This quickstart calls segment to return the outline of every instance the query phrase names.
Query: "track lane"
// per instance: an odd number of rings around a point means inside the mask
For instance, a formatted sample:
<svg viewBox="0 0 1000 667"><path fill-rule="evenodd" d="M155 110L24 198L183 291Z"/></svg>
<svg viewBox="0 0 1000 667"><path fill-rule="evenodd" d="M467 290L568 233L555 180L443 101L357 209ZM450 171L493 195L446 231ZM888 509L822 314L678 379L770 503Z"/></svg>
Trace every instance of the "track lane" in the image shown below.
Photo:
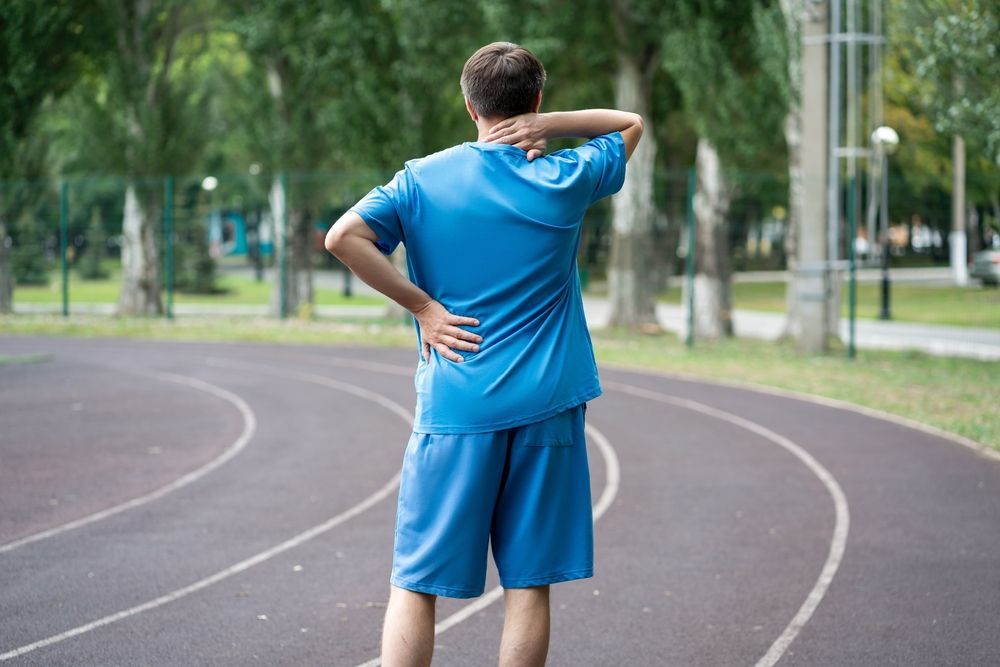
<svg viewBox="0 0 1000 667"><path fill-rule="evenodd" d="M347 476L331 487L322 477L330 470L381 468L386 479L392 477L396 467L364 452L372 440L387 440L386 433L406 434L406 423L382 420L378 425L351 423L359 415L367 416L353 404L338 412L313 391L284 405L272 396L270 409L276 415L267 429L262 427L263 456L247 456L245 464L224 468L209 478L212 483L198 485L144 508L89 527L78 535L64 535L45 542L29 545L0 562L5 572L18 572L19 576L4 592L0 612L5 618L2 635L4 648L30 634L36 638L43 628L68 625L58 618L94 617L100 608L121 607L121 603L99 602L101 596L124 600L151 597L135 591L169 589L192 580L191 572L233 562L238 554L288 535L295 525L330 513L317 502L361 497L358 491L368 492L371 483L365 477ZM314 401L313 421L300 415L302 430L312 442L304 461L297 462L282 441L294 436L294 429L272 428L296 414L294 404ZM366 426L369 436L353 437L353 451L342 452L337 457L318 435L329 429L329 416L338 413L348 432L360 433ZM70 582L56 588L43 582L55 580ZM309 488L334 492L325 498ZM289 485L287 479L300 478L301 485ZM327 422L326 428L318 428L314 420ZM30 562L43 562L43 567L30 568ZM111 587L95 591L94 585Z"/></svg>
<svg viewBox="0 0 1000 667"><path fill-rule="evenodd" d="M650 415L626 402L616 403L612 392L594 402L589 414L616 444L622 442L623 486L619 500L599 527L598 575L593 589L568 583L554 588L554 638L566 637L550 664L618 664L607 657L632 656L642 664L751 664L744 658L776 637L808 591L825 556L834 516L816 481L801 472L784 475L776 458L734 459L735 441L728 457L701 456L720 446L720 430L663 410ZM1000 608L997 581L1000 526L1000 466L936 435L824 405L708 383L603 369L601 376L699 400L754 420L806 446L840 481L851 503L851 533L844 560L824 600L778 664L989 664L1000 661L993 609ZM382 363L412 365L411 351L250 345L225 346L231 353L290 363L293 356L328 355ZM495 650L500 618L495 607L464 622L443 636L442 666L450 652L467 650L471 642ZM379 607L337 607L333 596L319 593L313 611L355 628L382 621ZM285 639L269 635L255 645L261 656L277 657L275 664L314 664L289 662L274 648ZM757 527L771 517L786 522L761 545ZM128 343L137 350L166 346L190 351L221 346ZM359 572L386 577L388 553L380 567L352 564ZM292 646L312 645L319 660L327 639L289 640ZM378 628L357 639L359 660L369 650ZM639 605L661 584L672 585L655 604ZM203 664L241 664L233 654L220 654ZM650 533L662 534L659 551L646 556ZM759 515L747 523L749 505L740 505L739 496L751 499ZM412 384L396 379L401 397L412 396ZM750 571L754 578L733 582L729 572ZM614 520L624 506L631 509L627 520ZM743 636L755 632L770 635L754 642ZM376 530L362 522L355 522L351 530ZM338 611L362 624L338 620ZM263 637L260 620L251 638ZM200 632L192 618L192 636ZM755 444L743 438L744 450ZM392 522L388 510L380 520ZM374 543L369 558L378 558Z"/></svg>

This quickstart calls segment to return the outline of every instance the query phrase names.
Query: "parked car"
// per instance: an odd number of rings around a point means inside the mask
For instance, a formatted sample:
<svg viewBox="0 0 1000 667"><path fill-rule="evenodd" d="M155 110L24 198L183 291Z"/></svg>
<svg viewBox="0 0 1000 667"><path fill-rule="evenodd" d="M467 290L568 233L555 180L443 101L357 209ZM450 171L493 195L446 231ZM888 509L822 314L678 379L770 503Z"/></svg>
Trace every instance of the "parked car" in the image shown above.
<svg viewBox="0 0 1000 667"><path fill-rule="evenodd" d="M969 268L969 275L982 281L983 285L996 285L1000 284L1000 250L994 249L977 252L974 256Z"/></svg>

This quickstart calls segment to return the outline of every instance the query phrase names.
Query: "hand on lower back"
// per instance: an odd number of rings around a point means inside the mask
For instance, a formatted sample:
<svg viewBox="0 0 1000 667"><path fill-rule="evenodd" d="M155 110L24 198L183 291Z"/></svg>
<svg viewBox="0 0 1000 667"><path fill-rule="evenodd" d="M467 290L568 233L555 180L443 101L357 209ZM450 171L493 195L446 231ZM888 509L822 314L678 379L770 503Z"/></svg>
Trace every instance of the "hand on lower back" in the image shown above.
<svg viewBox="0 0 1000 667"><path fill-rule="evenodd" d="M422 344L422 355L426 361L430 361L430 349L434 348L445 358L455 362L462 362L464 358L454 350L478 352L482 337L459 326L478 326L479 322L475 318L453 315L439 302L432 300L413 312L419 324Z"/></svg>

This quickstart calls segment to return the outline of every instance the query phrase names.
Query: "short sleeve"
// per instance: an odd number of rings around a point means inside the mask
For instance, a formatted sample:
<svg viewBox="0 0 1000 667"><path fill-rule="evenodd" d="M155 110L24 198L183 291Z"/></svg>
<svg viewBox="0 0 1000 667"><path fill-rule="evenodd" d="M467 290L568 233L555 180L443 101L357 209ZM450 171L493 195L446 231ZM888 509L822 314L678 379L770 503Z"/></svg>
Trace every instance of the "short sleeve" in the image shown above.
<svg viewBox="0 0 1000 667"><path fill-rule="evenodd" d="M576 149L582 160L585 164L593 186L591 203L619 191L623 185L627 160L624 140L620 132L617 131L593 138Z"/></svg>
<svg viewBox="0 0 1000 667"><path fill-rule="evenodd" d="M405 168L397 172L387 184L374 188L350 209L359 215L378 237L376 245L383 254L388 255L392 253L398 244L404 241L403 218L409 207L409 194L408 179Z"/></svg>

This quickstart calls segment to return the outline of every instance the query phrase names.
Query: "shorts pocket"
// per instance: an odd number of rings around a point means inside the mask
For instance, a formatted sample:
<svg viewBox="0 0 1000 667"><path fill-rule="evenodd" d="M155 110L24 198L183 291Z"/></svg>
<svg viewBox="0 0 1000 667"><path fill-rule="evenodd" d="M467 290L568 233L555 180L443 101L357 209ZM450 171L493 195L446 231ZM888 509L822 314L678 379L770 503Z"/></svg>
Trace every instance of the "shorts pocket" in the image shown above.
<svg viewBox="0 0 1000 667"><path fill-rule="evenodd" d="M574 423L581 408L575 407L564 411L544 420L522 426L518 435L520 441L524 446L539 447L556 447L573 446L575 439L575 432Z"/></svg>

